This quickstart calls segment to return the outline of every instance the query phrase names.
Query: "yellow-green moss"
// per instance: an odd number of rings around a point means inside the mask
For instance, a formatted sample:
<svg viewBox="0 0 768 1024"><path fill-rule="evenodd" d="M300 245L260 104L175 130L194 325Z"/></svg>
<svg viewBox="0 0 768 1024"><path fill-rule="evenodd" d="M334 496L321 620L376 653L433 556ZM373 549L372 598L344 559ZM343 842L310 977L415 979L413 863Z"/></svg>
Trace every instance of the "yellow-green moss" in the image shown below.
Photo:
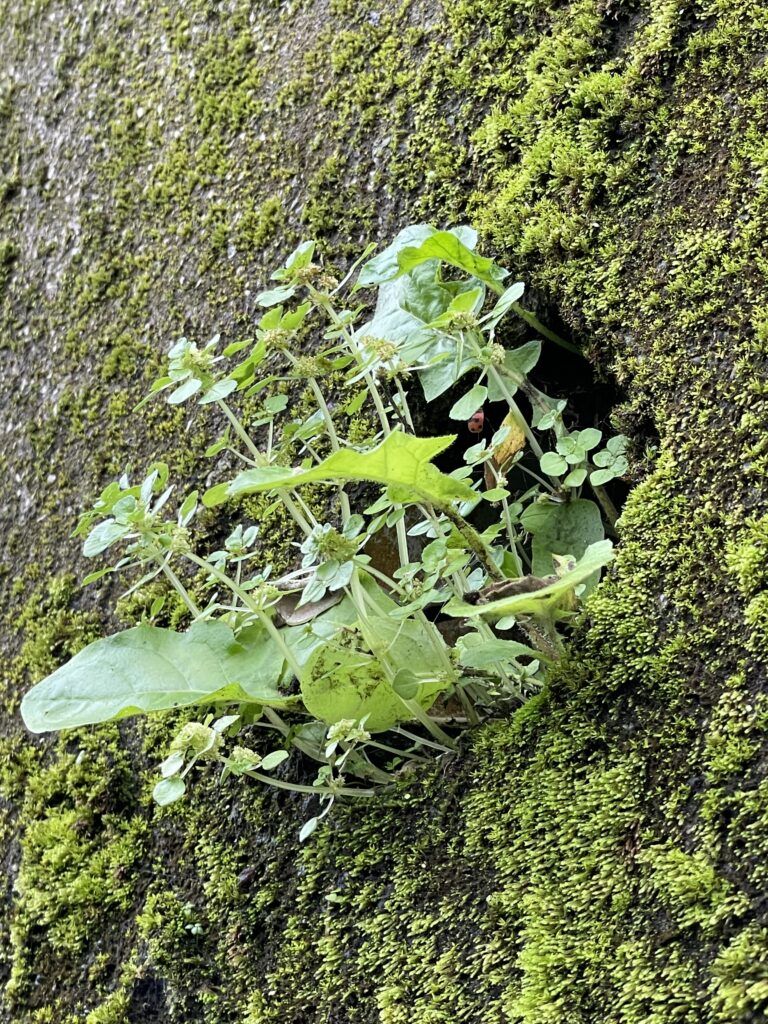
<svg viewBox="0 0 768 1024"><path fill-rule="evenodd" d="M445 5L352 3L272 5L191 3L156 9L141 1L124 20L98 7L82 12L53 1L10 5L1 51L35 83L34 51L55 51L55 90L0 85L0 182L1 191L0 308L0 341L35 386L12 394L27 436L5 456L40 505L4 531L0 589L8 605L4 635L17 660L3 668L2 691L12 714L23 689L97 634L107 593L46 582L63 568L82 571L70 533L77 513L109 476L168 451L190 489L210 472L198 455L210 441L211 423L159 404L131 413L174 337L248 332L264 275L302 233L314 232L337 262L419 216L448 224L469 215L539 304L546 300L627 393L617 418L634 440L637 486L621 518L622 553L550 688L512 719L478 731L461 757L371 803L343 810L304 848L295 839L307 805L239 783L220 791L201 776L187 805L158 814L148 804L149 775L171 727L159 722L68 737L53 747L31 745L10 719L0 749L0 798L12 816L0 844L18 888L4 890L11 910L0 923L0 969L13 980L5 998L13 1021L121 1020L133 1014L128 963L166 999L162 1019L224 1024L314 1021L502 1024L754 1024L768 1008L765 905L768 786L762 776L768 720L764 694L768 608L765 582L766 360L766 71L760 47L767 17L760 3L607 3L602 0L463 0ZM24 133L51 117L66 119L77 167L89 162L76 252L44 225L70 222L61 184ZM265 562L287 557L289 537L277 512L266 528ZM68 266L57 289L46 289L46 274L59 260ZM146 594L119 609L128 621L147 608ZM86 127L96 135L93 150L78 149ZM208 517L200 529L217 533L226 524Z"/></svg>

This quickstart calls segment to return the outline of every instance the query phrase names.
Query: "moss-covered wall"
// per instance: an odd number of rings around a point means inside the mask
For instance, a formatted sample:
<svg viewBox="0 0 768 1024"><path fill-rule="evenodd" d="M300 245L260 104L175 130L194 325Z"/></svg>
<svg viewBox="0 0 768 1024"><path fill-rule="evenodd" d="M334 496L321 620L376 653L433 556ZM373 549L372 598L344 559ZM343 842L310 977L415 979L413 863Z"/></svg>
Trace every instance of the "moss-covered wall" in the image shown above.
<svg viewBox="0 0 768 1024"><path fill-rule="evenodd" d="M4 718L0 724L0 852L5 870L0 918L1 1019L15 1024L151 1022L363 1024L753 1024L768 1013L768 781L766 777L768 596L767 434L768 7L758 2L663 0L439 0L152 4L2 0L0 40L0 471L5 495L0 514ZM195 473L204 424L156 407L140 418L129 412L171 340L180 334L233 336L249 329L263 272L302 235L314 234L337 263L413 218L476 222L487 246L531 284L534 299L557 311L603 373L613 372L625 396L616 423L633 437L637 480L621 522L622 550L551 688L508 721L480 729L459 759L377 801L342 811L302 849L295 839L304 801L242 785L207 792L202 779L188 804L161 812L150 805L152 770L167 734L161 721L79 733L42 746L24 736L16 712L22 690L104 629L109 593L74 585L84 568L69 534L78 511L113 472L171 450L182 475Z"/></svg>

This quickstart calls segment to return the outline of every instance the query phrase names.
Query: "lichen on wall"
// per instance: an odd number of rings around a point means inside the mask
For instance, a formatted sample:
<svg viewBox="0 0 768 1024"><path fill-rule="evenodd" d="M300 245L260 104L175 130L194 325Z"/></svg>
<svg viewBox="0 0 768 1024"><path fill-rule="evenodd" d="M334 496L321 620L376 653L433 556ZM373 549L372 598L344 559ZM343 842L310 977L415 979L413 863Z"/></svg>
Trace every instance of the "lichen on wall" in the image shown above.
<svg viewBox="0 0 768 1024"><path fill-rule="evenodd" d="M7 880L0 926L1 1019L15 1024L198 1021L213 1024L310 1023L753 1024L768 1012L766 706L766 280L768 77L763 44L768 16L760 2L493 0L295 3L196 0L176 5L5 0L0 48L0 401L7 500L0 509L4 707L0 744L0 843ZM70 533L77 515L110 476L168 451L180 480L206 476L198 456L215 424L158 406L131 413L171 340L183 332L202 340L219 330L228 340L252 329L256 295L268 270L302 236L313 235L337 266L415 218L478 224L485 247L530 284L530 302L563 321L603 375L614 374L622 395L614 420L633 440L634 486L621 520L621 552L547 690L512 716L469 735L459 756L369 802L344 808L305 846L295 840L305 799L199 777L192 802L160 812L148 796L170 726L161 720L79 732L40 745L24 735L16 714L22 690L116 621L102 611L119 590L77 589L72 580L86 571ZM120 606L123 624L141 613L141 599Z"/></svg>

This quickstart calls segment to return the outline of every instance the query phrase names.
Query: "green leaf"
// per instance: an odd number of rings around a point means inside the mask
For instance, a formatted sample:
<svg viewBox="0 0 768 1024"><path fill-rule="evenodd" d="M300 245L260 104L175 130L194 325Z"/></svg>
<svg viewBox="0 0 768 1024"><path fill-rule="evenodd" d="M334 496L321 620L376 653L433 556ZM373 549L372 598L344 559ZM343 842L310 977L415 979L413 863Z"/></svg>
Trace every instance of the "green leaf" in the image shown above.
<svg viewBox="0 0 768 1024"><path fill-rule="evenodd" d="M113 572L114 568L110 566L104 569L98 570L86 575L81 582L81 586L84 587L96 581L106 575Z"/></svg>
<svg viewBox="0 0 768 1024"><path fill-rule="evenodd" d="M263 758L259 766L260 770L271 771L285 761L290 756L287 750L277 750L269 753Z"/></svg>
<svg viewBox="0 0 768 1024"><path fill-rule="evenodd" d="M477 496L469 485L444 474L431 464L431 460L455 441L455 435L432 438L420 438L398 431L391 432L376 448L363 452L346 449L339 450L312 468L305 470L271 466L244 471L228 484L225 496L220 485L209 490L202 499L209 508L225 499L285 487L292 488L310 482L371 481L389 486L393 491L393 501L423 501L441 507L455 500L471 500Z"/></svg>
<svg viewBox="0 0 768 1024"><path fill-rule="evenodd" d="M449 418L457 420L468 420L476 411L482 407L487 398L488 392L488 387L477 384L466 394L453 405L449 412Z"/></svg>
<svg viewBox="0 0 768 1024"><path fill-rule="evenodd" d="M541 658L541 653L521 643L509 640L497 639L490 639L477 633L470 633L459 638L456 645L460 664L466 668L483 669L491 667L496 663L515 659L522 657Z"/></svg>
<svg viewBox="0 0 768 1024"><path fill-rule="evenodd" d="M542 344L537 339L526 343L512 350L508 350L505 356L504 371L510 374L522 377L528 374L537 365L541 352Z"/></svg>
<svg viewBox="0 0 768 1024"><path fill-rule="evenodd" d="M222 400L236 390L238 386L237 381L231 378L224 378L215 382L211 387L206 390L204 395L199 401L200 405L209 404L216 401Z"/></svg>
<svg viewBox="0 0 768 1024"><path fill-rule="evenodd" d="M167 806L177 801L183 797L186 789L185 781L177 776L162 780L157 783L153 790L153 799L161 807Z"/></svg>
<svg viewBox="0 0 768 1024"><path fill-rule="evenodd" d="M356 288L370 287L380 285L393 279L399 274L398 256L402 249L419 244L424 241L434 233L434 228L424 224L410 226L402 230L388 247L362 267L357 281Z"/></svg>
<svg viewBox="0 0 768 1024"><path fill-rule="evenodd" d="M544 577L553 571L552 555L569 555L580 558L590 546L603 539L604 531L600 510L596 503L584 498L560 504L541 502L533 503L522 515L521 524L533 537L532 551L533 559L532 565L533 573ZM589 590L597 581L597 575L590 583Z"/></svg>
<svg viewBox="0 0 768 1024"><path fill-rule="evenodd" d="M265 400L264 405L266 410L271 416L283 411L289 405L289 400L288 395L280 394L268 396Z"/></svg>
<svg viewBox="0 0 768 1024"><path fill-rule="evenodd" d="M599 444L602 437L602 431L595 428L586 428L578 432L578 443L584 450L589 451L596 447Z"/></svg>
<svg viewBox="0 0 768 1024"><path fill-rule="evenodd" d="M432 704L437 693L447 688L449 680L435 676L438 653L431 638L419 623L412 620L400 622L384 614L369 619L371 631L376 635L376 649L371 652L339 646L329 643L318 646L306 663L300 679L302 698L305 708L316 717L330 724L345 719L366 720L365 728L372 733L385 731L400 721L412 719L412 713L402 702L398 689L388 680L392 677L399 678L404 670L408 675L408 692L404 699L415 699L426 709ZM382 610L395 604L379 591ZM396 672L397 666L408 665L407 669Z"/></svg>
<svg viewBox="0 0 768 1024"><path fill-rule="evenodd" d="M581 486L586 478L587 474L587 469L583 467L580 467L569 472L563 481L563 486L576 488Z"/></svg>
<svg viewBox="0 0 768 1024"><path fill-rule="evenodd" d="M286 301L294 295L297 289L294 286L286 285L263 291L257 295L255 301L260 305L264 307L268 307L276 305Z"/></svg>
<svg viewBox="0 0 768 1024"><path fill-rule="evenodd" d="M299 834L299 841L303 842L312 835L317 828L319 821L318 817L316 816L309 819L302 827Z"/></svg>
<svg viewBox="0 0 768 1024"><path fill-rule="evenodd" d="M511 616L532 615L549 616L569 601L574 587L586 581L614 558L613 546L609 540L603 540L590 546L579 561L560 578L543 588L532 592L517 594L486 603L474 605L454 598L443 607L443 612L451 616L472 618L487 617L493 620Z"/></svg>
<svg viewBox="0 0 768 1024"><path fill-rule="evenodd" d="M406 246L397 255L399 273L406 273L423 262L435 259L449 264L462 270L481 281L497 286L508 275L508 271L494 264L491 259L478 256L452 231L436 231L419 244Z"/></svg>
<svg viewBox="0 0 768 1024"><path fill-rule="evenodd" d="M545 452L540 459L540 470L547 475L554 476L559 476L567 471L568 465L564 457L554 452Z"/></svg>
<svg viewBox="0 0 768 1024"><path fill-rule="evenodd" d="M486 325L486 329L493 330L506 313L514 306L523 295L525 290L525 286L523 282L515 282L502 293L492 311L483 320Z"/></svg>
<svg viewBox="0 0 768 1024"><path fill-rule="evenodd" d="M23 698L21 710L26 726L33 732L70 728L183 706L226 701L240 701L281 706L294 702L277 687L283 668L283 656L262 626L249 626L237 638L223 622L205 621L194 624L186 634L143 625L94 642L33 688Z"/></svg>
<svg viewBox="0 0 768 1024"><path fill-rule="evenodd" d="M181 751L174 751L160 764L160 771L163 778L169 778L179 772L184 767L184 753Z"/></svg>
<svg viewBox="0 0 768 1024"><path fill-rule="evenodd" d="M531 341L511 350L506 351L503 365L497 368L500 375L505 379L507 391L514 394L529 372L534 368L538 361L541 353L541 341ZM503 401L505 396L503 391L496 385L491 377L489 381L489 401Z"/></svg>
<svg viewBox="0 0 768 1024"><path fill-rule="evenodd" d="M402 719L411 717L388 680L382 666L372 655L359 651L323 645L316 650L305 666L301 679L302 702L309 713L329 724L346 719L358 720L366 715L366 729L371 732L385 731Z"/></svg>
<svg viewBox="0 0 768 1024"><path fill-rule="evenodd" d="M194 490L185 498L179 510L179 521L182 526L186 526L192 519L196 510L198 501L198 491Z"/></svg>
<svg viewBox="0 0 768 1024"><path fill-rule="evenodd" d="M457 340L453 335L431 328L430 324L438 322L458 297L465 293L477 293L477 281L445 282L438 279L439 264L435 261L428 261L403 276L382 285L379 289L374 317L357 332L358 339L367 336L385 338L397 344L400 358L408 364L424 366L418 372L427 401L431 401L472 368L481 365L466 345L459 356Z"/></svg>
<svg viewBox="0 0 768 1024"><path fill-rule="evenodd" d="M615 474L613 468L594 470L590 475L590 484L594 487L602 486L607 483L615 477Z"/></svg>
<svg viewBox="0 0 768 1024"><path fill-rule="evenodd" d="M198 378L190 377L168 396L167 402L174 405L181 404L201 389L202 383Z"/></svg>
<svg viewBox="0 0 768 1024"><path fill-rule="evenodd" d="M107 519L100 523L90 532L83 545L83 556L92 557L102 552L129 533L131 528L123 524L119 524L113 519Z"/></svg>
<svg viewBox="0 0 768 1024"><path fill-rule="evenodd" d="M285 270L294 275L299 270L304 268L310 264L314 254L316 243L314 240L308 240L303 242L293 251L284 264Z"/></svg>

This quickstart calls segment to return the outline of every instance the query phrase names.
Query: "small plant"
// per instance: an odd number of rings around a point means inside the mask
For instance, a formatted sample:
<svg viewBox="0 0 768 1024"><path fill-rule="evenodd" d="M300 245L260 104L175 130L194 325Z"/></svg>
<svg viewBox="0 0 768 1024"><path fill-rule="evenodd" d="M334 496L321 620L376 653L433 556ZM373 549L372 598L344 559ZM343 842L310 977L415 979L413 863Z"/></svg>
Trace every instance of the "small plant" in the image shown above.
<svg viewBox="0 0 768 1024"><path fill-rule="evenodd" d="M220 348L218 336L201 348L184 338L171 347L166 375L154 382L148 399L162 393L172 405L193 401L217 409L227 427L205 454L237 460L242 470L203 493L190 492L170 515L169 467L156 462L138 484L125 477L108 485L77 526L87 557L120 551L111 565L88 576L87 583L114 572L138 574L130 593L161 577L178 594L193 621L185 633L154 626L165 599L158 596L143 624L93 643L27 693L21 707L28 729L43 732L188 706L215 707L226 713L183 725L162 765L154 799L165 806L183 795L191 769L209 760L221 764L222 777L241 776L319 797L322 809L301 831L305 839L339 797L368 797L404 766L455 750L457 731L505 708L541 687L548 667L562 652L563 632L613 554L604 529L612 530L616 514L603 485L627 470L624 438L603 439L597 428L568 431L563 418L566 402L549 398L528 380L541 352L540 340L507 350L496 340L499 323L515 314L552 341L565 344L520 306L522 283L505 284L509 272L475 252L476 236L467 226L444 232L420 224L403 230L389 247L372 259L370 247L341 283L314 261L314 242L300 244L258 299L265 311L252 338ZM222 548L200 555L191 532L200 505L211 508L262 492L284 506L295 525L300 565L279 577L259 561L259 523L235 523ZM415 431L414 392L418 384L428 404L465 379L468 387L450 408L450 418L482 434L487 403L505 403L500 429L468 448L461 467L444 473L432 461L453 444L456 436L420 437ZM293 749L321 764L311 785L290 780L282 766ZM393 534L399 565L386 571L367 552L381 530ZM321 522L303 496L308 483L329 486L332 514ZM352 443L347 432L353 417L370 413L376 436L367 444ZM274 750L259 753L239 741L244 726L271 732ZM372 318L356 300L361 289L378 290ZM289 395L302 389L312 406L297 416ZM482 503L492 524L480 530L469 519ZM380 487L378 498L360 506L361 483ZM261 411L246 418L236 410L242 397ZM443 628L450 619L460 619L459 631ZM520 395L531 412L530 423L517 401ZM322 383L333 373L332 395ZM581 496L588 484L597 500Z"/></svg>

